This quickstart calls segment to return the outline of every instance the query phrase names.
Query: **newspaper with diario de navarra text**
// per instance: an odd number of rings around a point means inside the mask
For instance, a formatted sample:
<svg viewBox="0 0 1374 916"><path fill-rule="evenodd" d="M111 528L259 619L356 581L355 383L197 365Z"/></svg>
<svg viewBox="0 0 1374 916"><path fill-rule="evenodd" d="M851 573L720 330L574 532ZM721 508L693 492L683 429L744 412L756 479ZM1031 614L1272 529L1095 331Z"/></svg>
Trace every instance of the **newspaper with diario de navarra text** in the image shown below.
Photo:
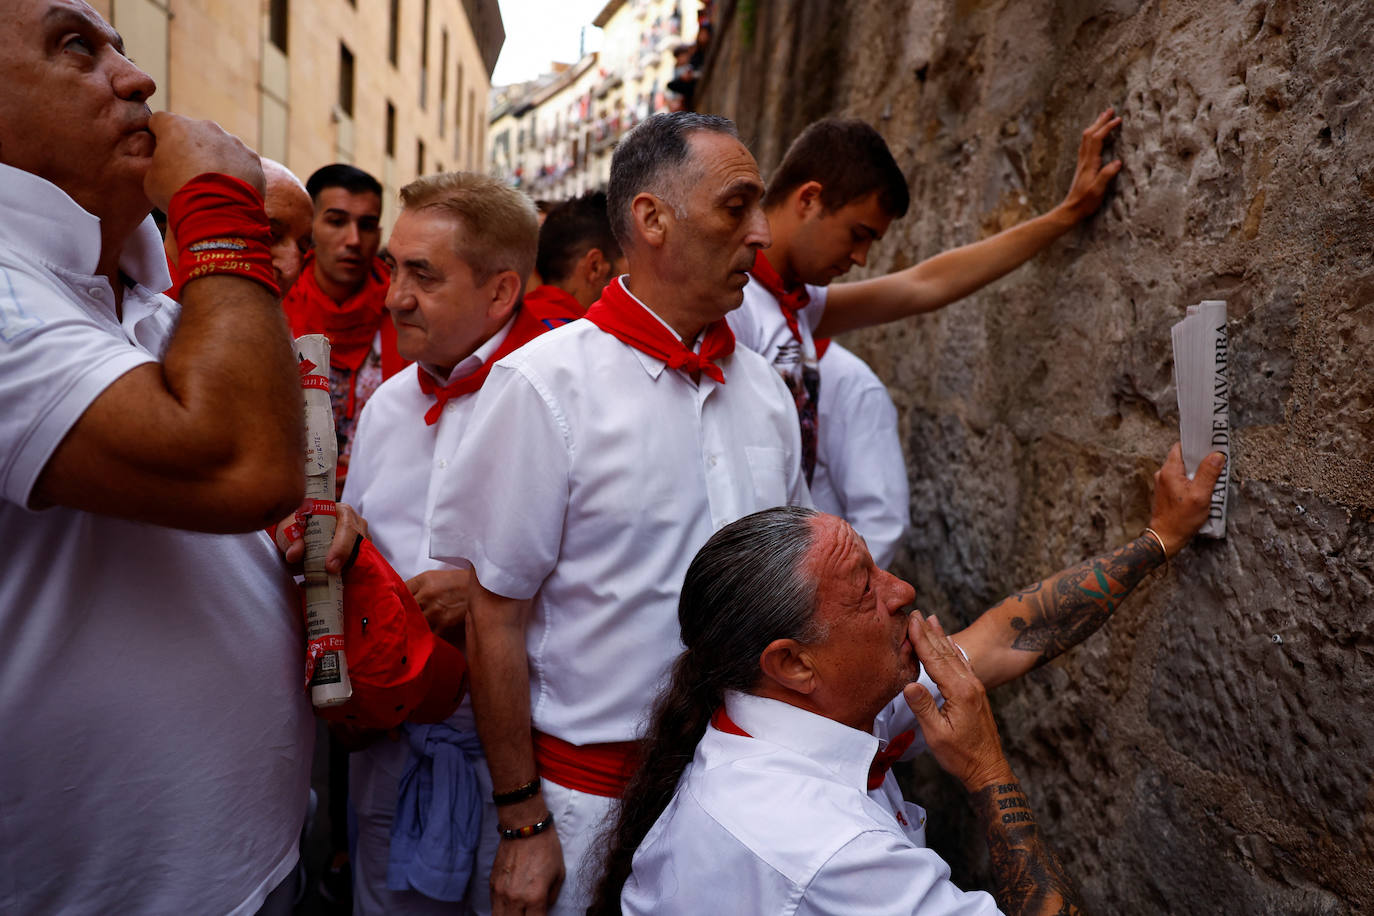
<svg viewBox="0 0 1374 916"><path fill-rule="evenodd" d="M1192 479L1203 459L1218 450L1227 456L1227 463L1213 491L1207 520L1198 534L1218 539L1225 536L1231 447L1229 368L1230 359L1226 301L1207 300L1188 307L1185 318L1173 326L1174 373L1179 411L1182 456L1188 477Z"/></svg>

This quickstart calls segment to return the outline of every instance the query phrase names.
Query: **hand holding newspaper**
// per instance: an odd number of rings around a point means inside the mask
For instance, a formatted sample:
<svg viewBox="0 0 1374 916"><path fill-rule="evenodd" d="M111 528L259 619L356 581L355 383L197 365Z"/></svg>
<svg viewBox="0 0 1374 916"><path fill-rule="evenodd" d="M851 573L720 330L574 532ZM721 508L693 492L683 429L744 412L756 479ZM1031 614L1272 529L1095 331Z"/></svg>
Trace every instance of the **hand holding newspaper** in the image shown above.
<svg viewBox="0 0 1374 916"><path fill-rule="evenodd" d="M306 667L314 706L321 707L340 705L353 695L344 651L343 624L343 591L341 575L327 573L324 561L335 531L335 485L337 446L329 388L330 343L325 335L305 335L295 341L305 405L307 447L305 456L306 500L310 512L304 528L304 565L308 650Z"/></svg>
<svg viewBox="0 0 1374 916"><path fill-rule="evenodd" d="M1227 455L1228 461L1214 489L1208 518L1198 534L1221 539L1225 533L1230 463L1229 388L1229 347L1225 301L1210 300L1188 307L1186 317L1172 328L1175 380L1180 418L1180 436L1184 466L1189 478L1193 478L1202 460L1213 451L1220 451Z"/></svg>

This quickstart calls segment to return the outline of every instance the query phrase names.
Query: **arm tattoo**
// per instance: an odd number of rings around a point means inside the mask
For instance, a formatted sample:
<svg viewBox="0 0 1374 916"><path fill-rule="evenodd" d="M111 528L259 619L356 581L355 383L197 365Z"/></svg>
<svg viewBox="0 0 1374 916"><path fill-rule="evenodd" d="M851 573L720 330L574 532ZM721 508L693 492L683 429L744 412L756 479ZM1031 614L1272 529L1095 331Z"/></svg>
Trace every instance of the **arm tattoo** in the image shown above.
<svg viewBox="0 0 1374 916"><path fill-rule="evenodd" d="M1082 914L1077 892L1058 859L1045 845L1019 783L1014 781L989 786L973 794L970 799L988 843L998 905L1005 913L1020 916L1047 914Z"/></svg>
<svg viewBox="0 0 1374 916"><path fill-rule="evenodd" d="M1163 563L1165 556L1159 544L1149 535L1142 536L1108 554L1088 560L1014 594L1006 601L1020 604L1025 613L1012 616L1009 622L1016 634L1010 643L1014 649L1040 653L1036 665L1049 661L1095 632L1148 573Z"/></svg>

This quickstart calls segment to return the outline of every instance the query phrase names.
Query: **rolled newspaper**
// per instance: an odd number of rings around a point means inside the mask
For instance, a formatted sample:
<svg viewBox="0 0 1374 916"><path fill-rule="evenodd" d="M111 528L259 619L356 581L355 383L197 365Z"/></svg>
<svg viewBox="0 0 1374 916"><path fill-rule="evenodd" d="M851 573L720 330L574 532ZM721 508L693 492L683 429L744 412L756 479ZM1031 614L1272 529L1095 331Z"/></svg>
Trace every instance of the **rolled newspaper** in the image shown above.
<svg viewBox="0 0 1374 916"><path fill-rule="evenodd" d="M301 383L304 396L307 446L305 456L306 498L309 515L304 524L304 567L307 631L307 672L313 704L319 708L345 703L353 694L344 649L342 577L325 572L325 558L336 529L335 486L337 447L329 385L330 343L324 335L305 335L295 340Z"/></svg>
<svg viewBox="0 0 1374 916"><path fill-rule="evenodd" d="M1180 418L1180 435L1182 456L1188 477L1192 479L1203 459L1215 450L1227 455L1228 461L1213 491L1208 518L1198 534L1214 538L1225 538L1230 461L1229 392L1229 348L1226 301L1208 300L1187 308L1186 317L1172 328L1175 379Z"/></svg>

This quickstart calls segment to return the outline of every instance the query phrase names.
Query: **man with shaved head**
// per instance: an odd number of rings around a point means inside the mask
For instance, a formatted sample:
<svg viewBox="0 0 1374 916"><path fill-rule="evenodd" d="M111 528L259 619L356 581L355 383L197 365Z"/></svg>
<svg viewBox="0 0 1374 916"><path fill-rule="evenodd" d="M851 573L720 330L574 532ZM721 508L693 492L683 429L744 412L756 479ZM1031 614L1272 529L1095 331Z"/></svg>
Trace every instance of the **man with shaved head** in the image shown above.
<svg viewBox="0 0 1374 916"><path fill-rule="evenodd" d="M294 286L301 273L305 256L311 247L312 233L313 206L304 185L298 177L278 161L263 158L263 167L266 183L265 206L272 234L271 245L274 268L283 297Z"/></svg>
<svg viewBox="0 0 1374 916"><path fill-rule="evenodd" d="M291 513L303 495L301 384L280 307L260 159L216 125L148 111L155 84L126 57L119 35L80 0L9 0L0 27L0 451L0 539L6 555L0 590L0 913L247 913L288 902L307 796L313 721L302 687L304 641L294 582L262 528ZM179 304L159 293L171 285L160 237L149 213L154 204L169 214L187 279Z"/></svg>
<svg viewBox="0 0 1374 916"><path fill-rule="evenodd" d="M496 364L478 396L460 444L435 473L430 550L435 559L471 566L475 580L466 627L476 725L487 756L502 836L491 878L494 913L582 913L590 900L585 855L632 769L643 716L679 645L675 603L689 559L717 527L758 509L806 501L796 415L781 379L758 354L737 347L723 316L739 305L756 251L769 243L758 167L728 120L689 112L649 117L619 142L613 159L608 197L611 226L630 267L579 320L551 331Z"/></svg>
<svg viewBox="0 0 1374 916"><path fill-rule="evenodd" d="M265 180L265 207L271 232L270 250L275 278L283 296L292 288L301 274L303 259L310 248L313 207L305 186L295 174L274 159L262 158L262 167ZM166 295L179 300L182 279L177 272L178 250L174 234L169 230L163 240L173 272L174 285Z"/></svg>

